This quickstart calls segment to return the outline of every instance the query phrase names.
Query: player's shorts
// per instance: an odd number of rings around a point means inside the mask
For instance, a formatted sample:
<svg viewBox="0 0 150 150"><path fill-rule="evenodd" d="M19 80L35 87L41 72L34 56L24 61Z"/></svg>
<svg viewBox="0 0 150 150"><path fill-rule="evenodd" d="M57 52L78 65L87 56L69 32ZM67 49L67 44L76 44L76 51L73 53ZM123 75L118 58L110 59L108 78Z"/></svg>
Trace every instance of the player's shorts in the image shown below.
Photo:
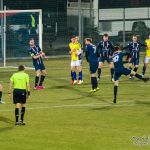
<svg viewBox="0 0 150 150"><path fill-rule="evenodd" d="M71 63L71 67L77 67L81 66L80 60L74 60L76 61L72 60Z"/></svg>
<svg viewBox="0 0 150 150"><path fill-rule="evenodd" d="M41 64L33 64L35 68L36 72L38 70L45 70L45 66L42 62Z"/></svg>
<svg viewBox="0 0 150 150"><path fill-rule="evenodd" d="M106 60L109 64L110 63L112 62L112 58L107 57L103 57L103 56L99 58L99 62L103 62L103 64Z"/></svg>
<svg viewBox="0 0 150 150"><path fill-rule="evenodd" d="M90 69L89 67L90 70L91 75L92 74L96 73L96 72L98 68L98 62L96 63L89 63Z"/></svg>
<svg viewBox="0 0 150 150"><path fill-rule="evenodd" d="M137 58L131 58L130 63L134 65L139 65L139 59Z"/></svg>
<svg viewBox="0 0 150 150"><path fill-rule="evenodd" d="M145 64L149 63L150 59L150 57L145 56L144 61Z"/></svg>
<svg viewBox="0 0 150 150"><path fill-rule="evenodd" d="M18 89L14 89L13 94L13 103L15 104L19 103L24 104L26 103L26 94L27 96L26 90Z"/></svg>
<svg viewBox="0 0 150 150"><path fill-rule="evenodd" d="M116 81L120 79L121 75L126 75L126 76L130 74L131 74L131 70L127 68L121 67L122 68L115 69L114 78L115 82Z"/></svg>

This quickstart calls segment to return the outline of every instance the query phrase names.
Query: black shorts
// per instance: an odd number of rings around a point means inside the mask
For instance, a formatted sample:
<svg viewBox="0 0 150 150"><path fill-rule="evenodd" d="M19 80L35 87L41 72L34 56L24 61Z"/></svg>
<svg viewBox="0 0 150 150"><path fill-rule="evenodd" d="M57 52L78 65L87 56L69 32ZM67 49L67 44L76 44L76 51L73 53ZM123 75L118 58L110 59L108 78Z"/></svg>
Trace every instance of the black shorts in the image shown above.
<svg viewBox="0 0 150 150"><path fill-rule="evenodd" d="M90 65L90 72L91 74L95 74L98 68L98 62L94 62L96 63L92 63L88 64Z"/></svg>
<svg viewBox="0 0 150 150"><path fill-rule="evenodd" d="M13 94L13 102L14 104L18 103L25 104L26 102L26 96L27 98L26 94L27 96L26 90L18 89L14 89Z"/></svg>

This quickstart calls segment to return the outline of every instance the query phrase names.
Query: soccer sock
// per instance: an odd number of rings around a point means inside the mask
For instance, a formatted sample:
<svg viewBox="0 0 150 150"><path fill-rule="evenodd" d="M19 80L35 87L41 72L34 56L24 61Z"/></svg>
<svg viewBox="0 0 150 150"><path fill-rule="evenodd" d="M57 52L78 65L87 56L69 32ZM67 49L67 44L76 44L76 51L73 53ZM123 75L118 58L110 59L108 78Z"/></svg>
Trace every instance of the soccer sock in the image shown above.
<svg viewBox="0 0 150 150"><path fill-rule="evenodd" d="M91 77L91 79L92 89L96 88L94 86L94 77Z"/></svg>
<svg viewBox="0 0 150 150"><path fill-rule="evenodd" d="M23 123L25 111L25 107L22 107L21 114L21 120Z"/></svg>
<svg viewBox="0 0 150 150"><path fill-rule="evenodd" d="M37 75L35 78L35 87L38 86L39 81L39 77Z"/></svg>
<svg viewBox="0 0 150 150"><path fill-rule="evenodd" d="M0 102L2 98L2 91L0 91Z"/></svg>
<svg viewBox="0 0 150 150"><path fill-rule="evenodd" d="M97 87L97 78L95 77L93 77L94 83L94 89L98 88Z"/></svg>
<svg viewBox="0 0 150 150"><path fill-rule="evenodd" d="M135 74L135 77L141 80L144 80L142 76L138 74Z"/></svg>
<svg viewBox="0 0 150 150"><path fill-rule="evenodd" d="M113 78L114 74L114 68L112 68L110 69L111 75L111 80Z"/></svg>
<svg viewBox="0 0 150 150"><path fill-rule="evenodd" d="M80 71L79 74L79 80L82 80L82 71Z"/></svg>
<svg viewBox="0 0 150 150"><path fill-rule="evenodd" d="M39 87L40 85L41 87L44 81L45 77L45 76L42 75L40 79Z"/></svg>
<svg viewBox="0 0 150 150"><path fill-rule="evenodd" d="M142 75L145 75L146 70L146 66L143 66L142 73Z"/></svg>
<svg viewBox="0 0 150 150"><path fill-rule="evenodd" d="M136 67L132 70L136 72L137 72L138 68L139 67Z"/></svg>
<svg viewBox="0 0 150 150"><path fill-rule="evenodd" d="M116 103L117 94L118 90L118 86L115 85L114 88L114 99Z"/></svg>
<svg viewBox="0 0 150 150"><path fill-rule="evenodd" d="M72 70L71 73L71 80L74 81L73 74Z"/></svg>
<svg viewBox="0 0 150 150"><path fill-rule="evenodd" d="M73 76L73 79L76 80L77 80L76 77L76 72L72 72Z"/></svg>
<svg viewBox="0 0 150 150"><path fill-rule="evenodd" d="M101 74L101 68L98 68L98 78L100 78Z"/></svg>
<svg viewBox="0 0 150 150"><path fill-rule="evenodd" d="M130 77L133 77L132 73L131 75L130 73ZM130 70L132 70L132 67L129 67Z"/></svg>
<svg viewBox="0 0 150 150"><path fill-rule="evenodd" d="M18 122L19 114L19 108L15 108L15 114L16 122Z"/></svg>

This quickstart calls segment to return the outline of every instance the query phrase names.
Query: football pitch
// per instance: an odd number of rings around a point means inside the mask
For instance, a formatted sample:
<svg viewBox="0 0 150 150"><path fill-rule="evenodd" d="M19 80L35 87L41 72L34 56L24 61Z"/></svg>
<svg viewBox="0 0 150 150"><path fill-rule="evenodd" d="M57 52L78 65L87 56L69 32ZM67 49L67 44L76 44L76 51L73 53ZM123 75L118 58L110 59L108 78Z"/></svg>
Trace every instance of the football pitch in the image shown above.
<svg viewBox="0 0 150 150"><path fill-rule="evenodd" d="M27 103L27 108L25 118L26 126L22 126L16 127L15 125L14 106L11 99L8 98L8 85L10 76L17 70L15 69L0 69L0 82L4 87L3 99L5 100L6 104L0 105L0 150L142 150L150 150L150 82L145 83L136 79L130 81L128 77L122 76L119 87L117 104L113 104L113 84L110 80L110 75L108 65L109 64L105 63L102 73L101 81L99 85L100 90L92 95L87 92L91 89L90 81L90 77L88 68L88 64L84 60L83 71L83 75L84 85L70 85L70 58L60 58L58 59L51 59L45 63L48 74L45 83L45 89L39 91L33 90L35 73L33 69L25 71L30 74L31 92L31 96ZM146 76L150 76L150 71L149 67ZM141 74L141 65L138 71Z"/></svg>

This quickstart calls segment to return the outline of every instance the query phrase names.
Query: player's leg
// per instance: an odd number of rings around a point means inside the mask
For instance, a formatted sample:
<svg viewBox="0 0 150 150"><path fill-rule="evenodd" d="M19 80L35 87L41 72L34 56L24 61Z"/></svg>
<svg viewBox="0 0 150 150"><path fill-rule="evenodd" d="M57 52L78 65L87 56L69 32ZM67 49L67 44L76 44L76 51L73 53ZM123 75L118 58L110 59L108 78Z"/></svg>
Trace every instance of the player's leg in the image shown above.
<svg viewBox="0 0 150 150"><path fill-rule="evenodd" d="M76 84L77 83L76 70L76 61L71 61L71 68L73 81L72 84Z"/></svg>
<svg viewBox="0 0 150 150"><path fill-rule="evenodd" d="M98 76L97 80L99 81L101 77L101 70L103 66L104 62L104 61L101 57L100 59L98 69Z"/></svg>
<svg viewBox="0 0 150 150"><path fill-rule="evenodd" d="M78 60L77 69L79 74L78 83L78 84L82 84L83 82L82 69L82 64L81 60Z"/></svg>
<svg viewBox="0 0 150 150"><path fill-rule="evenodd" d="M150 57L145 57L144 60L144 64L142 70L142 76L144 77L148 64L148 63L150 59Z"/></svg>
<svg viewBox="0 0 150 150"><path fill-rule="evenodd" d="M20 121L21 125L25 125L24 118L26 108L26 104L24 103L25 104L21 104L21 120Z"/></svg>
<svg viewBox="0 0 150 150"><path fill-rule="evenodd" d="M117 99L118 87L119 83L119 79L116 79L114 83L114 98L113 103L116 103Z"/></svg>
<svg viewBox="0 0 150 150"><path fill-rule="evenodd" d="M36 71L35 83L35 87L33 88L38 89L40 76L41 75L41 71L42 70L38 69Z"/></svg>
<svg viewBox="0 0 150 150"><path fill-rule="evenodd" d="M133 59L130 59L129 65L129 69L132 70L133 63ZM129 79L133 79L131 78L134 76L130 75Z"/></svg>
<svg viewBox="0 0 150 150"><path fill-rule="evenodd" d="M45 89L44 88L43 84L47 73L46 70L46 69L42 70L41 71L41 76L39 84L39 86L41 89Z"/></svg>
<svg viewBox="0 0 150 150"><path fill-rule="evenodd" d="M3 88L1 84L0 85L0 104L4 104L6 102L2 101Z"/></svg>
<svg viewBox="0 0 150 150"><path fill-rule="evenodd" d="M90 63L90 68L91 80L92 90L89 92L95 92L99 89L98 86L96 75L96 72L98 67L98 63Z"/></svg>
<svg viewBox="0 0 150 150"><path fill-rule="evenodd" d="M111 60L109 64L111 76L111 81L115 82L114 81L114 64Z"/></svg>

